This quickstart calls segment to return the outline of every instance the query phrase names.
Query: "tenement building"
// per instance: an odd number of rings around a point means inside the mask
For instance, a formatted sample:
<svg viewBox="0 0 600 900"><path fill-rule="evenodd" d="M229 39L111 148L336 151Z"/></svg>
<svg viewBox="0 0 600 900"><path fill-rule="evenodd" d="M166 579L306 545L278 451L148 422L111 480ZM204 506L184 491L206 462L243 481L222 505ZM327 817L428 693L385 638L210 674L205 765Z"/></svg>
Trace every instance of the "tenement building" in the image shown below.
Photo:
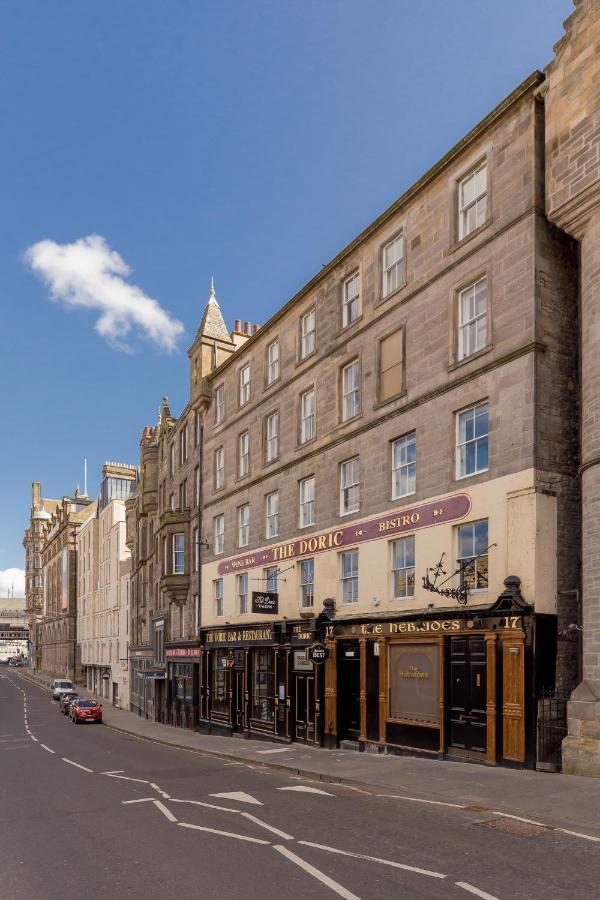
<svg viewBox="0 0 600 900"><path fill-rule="evenodd" d="M77 561L77 633L81 656L81 663L87 686L98 696L122 708L129 709L129 662L128 658L130 553L125 541L125 504L136 481L137 467L107 461L102 468L101 492L97 504L92 505L76 537Z"/></svg>
<svg viewBox="0 0 600 900"><path fill-rule="evenodd" d="M544 214L544 108L538 92L544 76L535 72L241 346L206 373L202 481L203 550L199 719L201 728L317 744L396 749L516 765L532 764L535 758L535 695L543 689L575 685L577 666L573 643L557 649L557 634L572 614L563 604L577 585L578 512L576 387L577 383L577 256L574 241L551 224Z"/></svg>
<svg viewBox="0 0 600 900"><path fill-rule="evenodd" d="M42 534L42 558L44 594L42 619L37 627L36 650L38 661L36 665L43 674L54 677L66 677L74 681L80 678L80 657L76 631L77 573L77 560L76 537L83 521L92 511L96 502L76 490L73 497L63 497L48 520L44 524Z"/></svg>
<svg viewBox="0 0 600 900"><path fill-rule="evenodd" d="M178 418L172 416L167 396L163 398L157 425L144 428L140 444L139 478L132 496L126 503L127 543L131 551L130 707L141 716L185 728L198 728L201 648L200 639L200 567L204 548L201 498L201 452L203 428L202 411L210 401L210 391L203 376L249 339L252 329L247 323L243 331L239 321L231 335L227 331L211 284L210 296L190 351L190 400Z"/></svg>
<svg viewBox="0 0 600 900"><path fill-rule="evenodd" d="M35 481L32 485L32 500L29 517L29 523L24 534L23 545L25 549L25 595L29 634L29 645L28 649L30 664L35 667L41 667L41 655L37 652L36 641L37 625L41 622L43 611L44 588L43 586L42 545L44 525L51 517L60 501L52 499L44 499L41 495L41 484Z"/></svg>
<svg viewBox="0 0 600 900"><path fill-rule="evenodd" d="M600 775L600 596L598 567L600 480L600 0L578 0L546 73L535 72L260 327L238 321L229 333L213 291L190 350L190 401L177 419L164 400L158 422L142 435L139 481L127 505L127 540L132 552L131 611L131 704L140 714L190 728L314 744L465 758L493 765L535 765L541 753L535 730L543 697L571 697L563 760L566 771Z"/></svg>

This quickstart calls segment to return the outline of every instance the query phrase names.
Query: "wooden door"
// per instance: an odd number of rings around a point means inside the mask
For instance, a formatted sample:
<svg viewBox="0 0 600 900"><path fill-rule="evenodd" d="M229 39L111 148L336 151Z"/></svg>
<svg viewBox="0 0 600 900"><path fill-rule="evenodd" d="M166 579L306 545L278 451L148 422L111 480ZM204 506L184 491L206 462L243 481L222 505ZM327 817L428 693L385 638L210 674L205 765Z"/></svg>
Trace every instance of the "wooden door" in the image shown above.
<svg viewBox="0 0 600 900"><path fill-rule="evenodd" d="M474 758L485 755L487 744L487 664L485 639L479 636L450 638L450 647L447 691L448 729L448 751Z"/></svg>

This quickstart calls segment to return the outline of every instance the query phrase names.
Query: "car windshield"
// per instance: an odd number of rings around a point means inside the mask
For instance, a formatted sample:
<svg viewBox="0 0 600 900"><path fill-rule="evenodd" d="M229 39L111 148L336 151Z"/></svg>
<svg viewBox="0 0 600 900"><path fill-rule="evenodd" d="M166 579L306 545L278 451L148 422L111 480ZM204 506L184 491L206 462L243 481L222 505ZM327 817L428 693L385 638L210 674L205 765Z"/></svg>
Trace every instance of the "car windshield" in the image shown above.
<svg viewBox="0 0 600 900"><path fill-rule="evenodd" d="M55 687L58 688L70 688L72 687L71 682L67 681L58 681L60 682L56 682Z"/></svg>
<svg viewBox="0 0 600 900"><path fill-rule="evenodd" d="M86 700L80 700L77 704L81 707L95 707L98 705L96 701Z"/></svg>

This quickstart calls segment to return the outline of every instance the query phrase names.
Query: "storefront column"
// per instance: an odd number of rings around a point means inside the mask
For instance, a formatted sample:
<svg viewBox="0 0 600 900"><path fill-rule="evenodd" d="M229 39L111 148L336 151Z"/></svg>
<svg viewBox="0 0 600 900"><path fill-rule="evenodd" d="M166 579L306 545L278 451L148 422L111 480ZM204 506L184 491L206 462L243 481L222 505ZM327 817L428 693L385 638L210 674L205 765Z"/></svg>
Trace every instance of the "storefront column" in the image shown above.
<svg viewBox="0 0 600 900"><path fill-rule="evenodd" d="M509 635L502 635L503 687L502 703L503 717L503 759L519 763L525 763L525 705L524 701L525 673L524 632L515 632Z"/></svg>
<svg viewBox="0 0 600 900"><path fill-rule="evenodd" d="M360 683L359 700L360 708L359 741L366 741L367 737L367 639L362 637L359 641L360 663Z"/></svg>
<svg viewBox="0 0 600 900"><path fill-rule="evenodd" d="M325 714L323 724L323 740L326 747L332 748L336 746L337 740L338 725L337 720L337 642L334 640L326 640L325 644L328 650L328 655L324 664L325 670Z"/></svg>
<svg viewBox="0 0 600 900"><path fill-rule="evenodd" d="M384 639L378 639L379 653L379 742L383 745L386 741L386 721L388 713L388 688L387 677L388 673L387 664L387 641Z"/></svg>
<svg viewBox="0 0 600 900"><path fill-rule="evenodd" d="M497 638L495 634L485 634L486 646L486 669L487 689L486 712L486 733L487 737L486 752L486 762L490 765L497 765L496 734L497 713L496 698L496 656Z"/></svg>

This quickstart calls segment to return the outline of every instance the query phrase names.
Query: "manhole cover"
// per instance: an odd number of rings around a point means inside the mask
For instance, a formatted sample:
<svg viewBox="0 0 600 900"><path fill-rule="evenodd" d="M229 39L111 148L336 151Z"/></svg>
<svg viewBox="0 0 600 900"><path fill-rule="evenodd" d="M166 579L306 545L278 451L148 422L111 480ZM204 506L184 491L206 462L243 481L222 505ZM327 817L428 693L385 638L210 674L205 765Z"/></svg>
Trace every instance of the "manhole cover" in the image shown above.
<svg viewBox="0 0 600 900"><path fill-rule="evenodd" d="M549 830L546 826L534 824L514 819L503 817L498 817L491 820L477 823L485 827L501 832L524 837L536 836Z"/></svg>

